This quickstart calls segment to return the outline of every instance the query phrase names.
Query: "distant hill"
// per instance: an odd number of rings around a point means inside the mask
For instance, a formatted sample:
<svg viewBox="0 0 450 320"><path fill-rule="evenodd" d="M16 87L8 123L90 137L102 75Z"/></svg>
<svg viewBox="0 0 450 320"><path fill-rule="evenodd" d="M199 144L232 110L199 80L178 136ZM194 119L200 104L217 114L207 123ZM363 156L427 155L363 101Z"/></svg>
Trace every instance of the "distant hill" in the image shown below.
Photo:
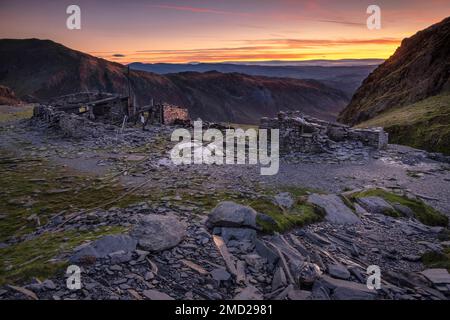
<svg viewBox="0 0 450 320"><path fill-rule="evenodd" d="M142 106L150 103L151 99L176 104L188 108L192 116L212 121L226 121L240 123L257 123L262 116L273 116L280 110L301 110L308 114L326 119L333 120L349 100L345 93L314 80L302 80L287 78L273 78L232 73L209 72L205 73L188 72L163 75L142 71L130 70L130 78L131 90L138 104ZM25 40L3 39L0 43L0 83L13 89L19 97L30 99L45 100L52 97L87 90L127 94L128 87L126 66L88 55L49 40L29 39Z"/></svg>
<svg viewBox="0 0 450 320"><path fill-rule="evenodd" d="M340 114L339 121L353 125L375 125L385 126L391 136L391 141L405 144L429 150L450 153L450 17L438 23L429 27L402 41L401 45L392 56L381 65L366 79L354 95L350 103Z"/></svg>
<svg viewBox="0 0 450 320"><path fill-rule="evenodd" d="M297 79L311 79L318 80L327 85L345 92L349 99L367 76L382 62L382 60L372 59L367 59L363 60L340 60L336 61L324 60L305 61L295 62L283 62L279 61L265 62L263 66L248 62L236 63L207 63L173 64L165 63L147 64L138 62L130 64L131 69L163 74L186 72L201 72L216 71L224 73L241 73L251 75L274 77L285 77Z"/></svg>

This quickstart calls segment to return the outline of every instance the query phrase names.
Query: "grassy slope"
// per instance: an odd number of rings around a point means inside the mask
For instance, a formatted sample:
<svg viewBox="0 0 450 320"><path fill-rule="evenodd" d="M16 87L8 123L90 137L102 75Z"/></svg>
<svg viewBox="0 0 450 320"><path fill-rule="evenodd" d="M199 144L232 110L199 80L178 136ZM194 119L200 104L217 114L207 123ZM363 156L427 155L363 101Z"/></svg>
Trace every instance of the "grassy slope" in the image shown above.
<svg viewBox="0 0 450 320"><path fill-rule="evenodd" d="M383 113L376 117L358 125L360 127L382 126L389 132L390 136L389 138L391 143L402 144L430 151L439 152L450 154L450 94L446 93L428 98L416 103L407 106L395 108Z"/></svg>

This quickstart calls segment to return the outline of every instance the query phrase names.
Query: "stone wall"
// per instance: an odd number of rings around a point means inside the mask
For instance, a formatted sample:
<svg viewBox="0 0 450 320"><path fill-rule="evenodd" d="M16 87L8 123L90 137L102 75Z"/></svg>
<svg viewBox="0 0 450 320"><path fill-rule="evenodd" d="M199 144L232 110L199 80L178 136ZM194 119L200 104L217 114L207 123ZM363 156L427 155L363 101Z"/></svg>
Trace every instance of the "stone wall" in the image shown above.
<svg viewBox="0 0 450 320"><path fill-rule="evenodd" d="M336 142L351 141L359 141L364 145L372 147L376 149L382 149L386 147L388 142L388 134L381 128L359 129L355 129L348 126L336 123L332 123L311 117L303 115L299 112L280 112L277 118L262 118L260 122L260 129L280 129L280 151L284 153L297 152L310 152L315 153L326 152L331 149Z"/></svg>

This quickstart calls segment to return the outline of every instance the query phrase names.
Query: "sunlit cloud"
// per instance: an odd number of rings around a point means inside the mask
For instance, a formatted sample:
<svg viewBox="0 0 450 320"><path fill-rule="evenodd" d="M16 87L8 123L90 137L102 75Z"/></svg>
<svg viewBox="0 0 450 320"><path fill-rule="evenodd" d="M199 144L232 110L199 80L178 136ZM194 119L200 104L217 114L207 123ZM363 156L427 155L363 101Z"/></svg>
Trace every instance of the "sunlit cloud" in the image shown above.
<svg viewBox="0 0 450 320"><path fill-rule="evenodd" d="M163 9L188 12L195 13L201 13L214 14L225 15L246 16L251 16L251 14L247 13L240 12L226 11L207 8L201 7L179 6L169 5L150 5L150 7L162 9Z"/></svg>

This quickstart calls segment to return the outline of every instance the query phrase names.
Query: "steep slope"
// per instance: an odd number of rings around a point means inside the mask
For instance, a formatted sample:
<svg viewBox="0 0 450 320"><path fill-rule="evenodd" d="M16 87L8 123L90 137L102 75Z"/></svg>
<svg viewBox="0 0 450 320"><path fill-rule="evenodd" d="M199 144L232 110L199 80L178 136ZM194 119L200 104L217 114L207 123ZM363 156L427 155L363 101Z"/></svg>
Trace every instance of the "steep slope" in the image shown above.
<svg viewBox="0 0 450 320"><path fill-rule="evenodd" d="M346 98L342 92L328 87L316 81L308 81L285 78L258 77L234 73L225 74L213 71L204 73L189 72L176 74L170 74L166 76L183 92L183 96L190 102L192 114L207 120L214 120L218 117L231 122L246 123L254 123L259 121L260 116L275 116L279 110L300 110L306 113L325 119L332 120L345 104Z"/></svg>
<svg viewBox="0 0 450 320"><path fill-rule="evenodd" d="M331 88L317 81L249 76L235 73L225 74L216 72L204 73L188 73L161 75L142 71L130 70L131 90L139 105L148 104L151 99L180 105L188 108L193 116L208 120L247 123L257 123L261 116L274 116L278 110L301 110L313 116L319 116L329 120L334 118L349 100L342 91ZM43 100L56 96L79 91L94 90L127 94L128 88L126 66L101 59L73 50L51 41L34 39L24 40L5 39L0 41L0 83L12 88L18 96Z"/></svg>
<svg viewBox="0 0 450 320"><path fill-rule="evenodd" d="M409 105L434 95L450 91L450 17L438 23L403 40L401 45L392 56L381 65L366 79L354 95L350 103L342 112L339 117L340 121L353 125L372 118L392 108Z"/></svg>
<svg viewBox="0 0 450 320"><path fill-rule="evenodd" d="M361 127L373 127L382 126L390 133L390 143L402 144L425 150L445 153L450 155L450 93L430 97L410 105L394 108L382 113L374 118L361 123L356 126Z"/></svg>

